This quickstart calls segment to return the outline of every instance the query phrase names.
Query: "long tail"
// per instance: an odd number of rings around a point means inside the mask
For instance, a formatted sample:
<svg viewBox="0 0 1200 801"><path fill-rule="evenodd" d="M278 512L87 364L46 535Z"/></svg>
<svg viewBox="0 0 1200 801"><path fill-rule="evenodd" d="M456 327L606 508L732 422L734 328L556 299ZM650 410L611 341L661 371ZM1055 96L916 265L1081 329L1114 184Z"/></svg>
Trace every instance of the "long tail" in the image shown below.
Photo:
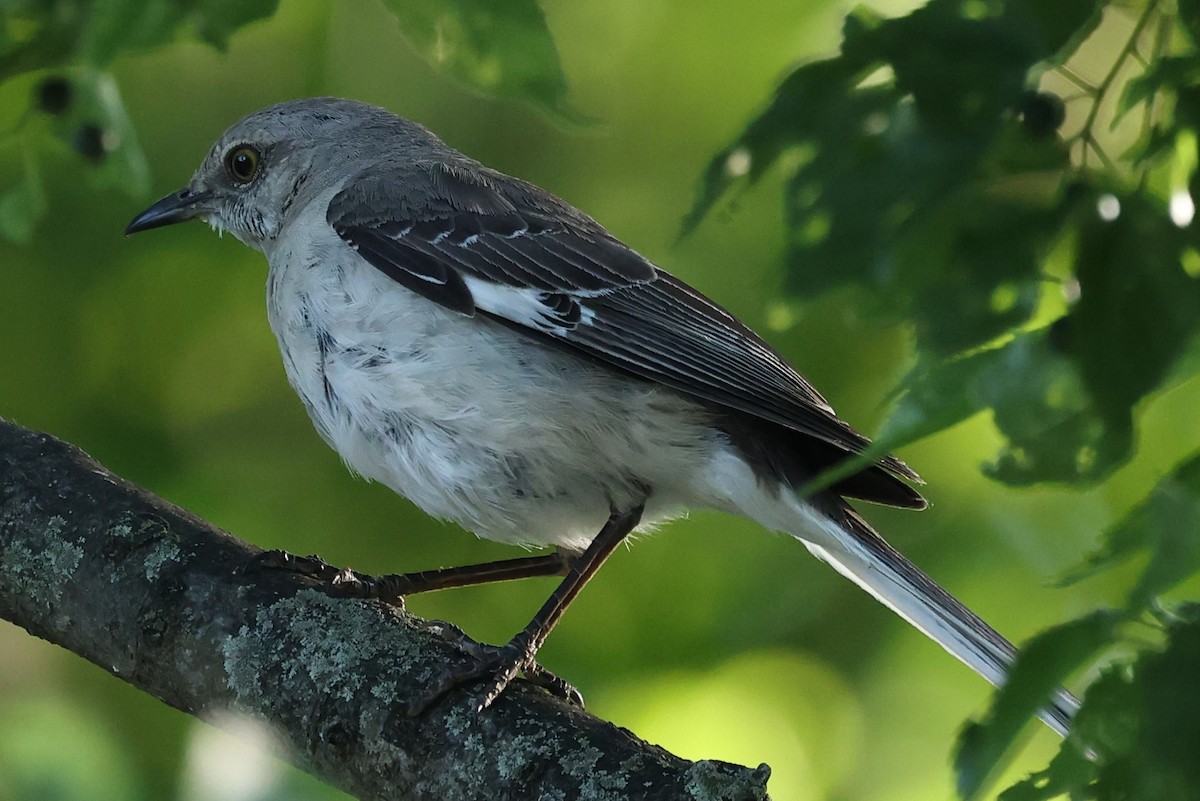
<svg viewBox="0 0 1200 801"><path fill-rule="evenodd" d="M828 563L994 685L1001 685L1018 651L1012 644L891 546L839 498L837 515L834 519L815 512L806 504L796 500L796 505L823 534L819 542L812 542L813 531L793 532L815 556ZM1048 707L1039 711L1039 717L1060 735L1065 736L1079 704L1078 700L1064 689L1057 689Z"/></svg>

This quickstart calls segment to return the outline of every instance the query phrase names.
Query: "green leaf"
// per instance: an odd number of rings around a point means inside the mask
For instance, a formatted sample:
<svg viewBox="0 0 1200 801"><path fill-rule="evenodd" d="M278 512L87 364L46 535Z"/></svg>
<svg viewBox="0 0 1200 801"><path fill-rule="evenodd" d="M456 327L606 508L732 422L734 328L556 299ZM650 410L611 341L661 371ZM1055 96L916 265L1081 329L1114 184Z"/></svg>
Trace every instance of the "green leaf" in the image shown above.
<svg viewBox="0 0 1200 801"><path fill-rule="evenodd" d="M1063 748L1054 757L1047 768L1037 772L1001 793L998 801L1042 801L1059 798L1073 791L1081 791L1090 784L1094 775L1094 766L1083 751L1073 748ZM1085 796L1075 795L1079 798Z"/></svg>
<svg viewBox="0 0 1200 801"><path fill-rule="evenodd" d="M1200 674L1200 622L1196 618L1197 607L1193 606L1183 612L1191 619L1170 626L1168 647L1160 654L1147 654L1135 667L1135 682L1142 719L1132 747L1122 760L1112 759L1101 772L1101 781L1126 786L1110 788L1117 791L1108 796L1161 801L1191 801L1200 786L1200 695L1197 691L1197 678Z"/></svg>
<svg viewBox="0 0 1200 801"><path fill-rule="evenodd" d="M1166 126L1159 124L1152 124L1143 130L1137 140L1124 152L1120 155L1121 159L1139 167L1153 163L1169 153L1175 148L1178 137L1179 129L1173 125Z"/></svg>
<svg viewBox="0 0 1200 801"><path fill-rule="evenodd" d="M1077 581L1147 550L1151 552L1150 562L1130 595L1129 608L1133 611L1147 608L1154 598L1200 570L1200 480L1200 454L1197 454L1159 481L1152 493L1105 534L1103 546L1062 579L1063 584Z"/></svg>
<svg viewBox="0 0 1200 801"><path fill-rule="evenodd" d="M1035 1L998 3L965 3L960 0L933 0L909 15L872 26L849 27L843 51L860 61L881 60L892 66L898 87L913 97L924 121L935 130L946 132L987 131L1001 112L1013 106L1026 86L1028 71L1037 63L1051 58L1073 41L1081 41L1098 22L1097 0L1070 0L1049 6Z"/></svg>
<svg viewBox="0 0 1200 801"><path fill-rule="evenodd" d="M1093 404L1077 368L1059 347L1056 327L1016 335L1005 344L948 360L924 360L905 380L895 405L877 440L879 447L893 449L952 425L982 411L991 410L995 424L1009 441L987 470L995 478L1011 484L1022 485L1042 481L1068 481L1091 480L1109 471L1127 449L1127 432L1108 430Z"/></svg>
<svg viewBox="0 0 1200 801"><path fill-rule="evenodd" d="M1079 365L1086 385L1108 427L1115 429L1131 427L1132 406L1161 384L1200 326L1200 284L1182 268L1182 254L1192 241L1192 233L1173 224L1161 202L1142 193L1097 198L1116 218L1110 220L1084 205L1075 265L1081 295L1065 321L1068 350Z"/></svg>
<svg viewBox="0 0 1200 801"><path fill-rule="evenodd" d="M881 430L866 450L827 469L802 487L801 494L807 496L827 488L876 462L888 453L967 419L980 411L982 407L963 388L970 385L996 356L994 351L985 351L974 355L946 360L933 365L921 364L912 370L898 393L896 401Z"/></svg>
<svg viewBox="0 0 1200 801"><path fill-rule="evenodd" d="M1200 47L1200 0L1177 0L1177 7L1179 18L1192 40L1193 45Z"/></svg>
<svg viewBox="0 0 1200 801"><path fill-rule="evenodd" d="M1030 318L1044 286L1040 263L1059 236L1071 203L1055 193L1068 157L1055 140L1033 141L1013 120L1000 127L981 152L975 139L942 136L924 125L911 104L902 104L888 114L889 96L880 92L881 106L844 119L831 114L810 123L817 155L799 168L787 187L785 200L790 230L789 287L800 296L813 296L851 283L866 286L878 318L913 320L921 346L945 355L984 344ZM875 99L864 93L859 100Z"/></svg>
<svg viewBox="0 0 1200 801"><path fill-rule="evenodd" d="M934 352L955 353L989 342L1029 320L1039 303L1044 285L1042 263L1063 226L1070 204L1063 198L1041 201L1051 192L1034 173L1022 172L1019 177L1001 180L984 179L946 194L936 203L929 201L925 215L913 218L899 232L895 248L896 288L893 299L903 299L905 315L913 319L921 346ZM1027 157L1049 157L1053 169L1064 165L1055 146L1043 149L1021 136L1028 144ZM987 169L999 156L999 145L978 168Z"/></svg>
<svg viewBox="0 0 1200 801"><path fill-rule="evenodd" d="M709 164L694 207L683 223L686 234L730 188L752 182L786 154L799 154L799 162L785 192L790 289L804 298L846 285L865 285L878 319L915 321L920 345L946 355L986 343L1030 318L1043 292L1042 261L1061 233L1073 203L1058 190L1069 167L1068 150L1053 136L1034 136L1017 121L1016 107L1024 96L1029 69L1095 18L1096 2L1071 2L1052 16L1024 6L980 3L977 18L967 14L961 1L935 0L909 16L885 21L862 9L847 16L841 56L799 67L781 84L770 106Z"/></svg>
<svg viewBox="0 0 1200 801"><path fill-rule="evenodd" d="M1105 442L1113 437L1095 412L1077 369L1056 346L1051 328L1016 335L1002 345L951 358L924 357L902 382L891 411L869 450L859 458L849 459L819 476L804 492L825 488L888 453L988 410L1008 442L989 469L992 476L1013 485L1051 480L1074 481L1110 467L1113 458L1096 458Z"/></svg>
<svg viewBox="0 0 1200 801"><path fill-rule="evenodd" d="M385 0L385 4L399 19L403 33L431 64L469 86L487 94L513 97L530 101L569 119L583 119L566 100L568 88L557 52L543 13L535 0L434 0L418 3L401 0Z"/></svg>
<svg viewBox="0 0 1200 801"><path fill-rule="evenodd" d="M43 2L14 2L0 12L0 78L35 70L83 66L94 70L106 68L120 53L151 48L174 41L180 29L190 23L202 39L218 47L224 47L230 35L244 24L273 15L279 0L106 0L102 2L86 2L82 0L47 0ZM20 36L12 36L9 31L20 31Z"/></svg>
<svg viewBox="0 0 1200 801"><path fill-rule="evenodd" d="M150 172L132 123L123 106L116 83L104 68L121 53L157 46L175 39L180 29L190 23L206 41L221 48L236 28L274 13L279 0L107 0L98 3L81 0L15 0L0 7L0 81L25 72L45 70L57 81L69 82L70 102L52 110L43 104L41 111L58 117L43 129L57 136L89 163L87 176L94 184L111 187L141 199L149 192ZM10 188L0 198L0 235L15 241L28 241L45 206L37 187L27 182ZM32 159L42 132L21 139Z"/></svg>
<svg viewBox="0 0 1200 801"><path fill-rule="evenodd" d="M966 420L984 408L977 393L970 390L988 370L994 369L1003 358L1002 349L991 349L966 356L933 363L920 363L905 379L891 413L883 425L876 439L876 443L888 443L888 448L896 448Z"/></svg>
<svg viewBox="0 0 1200 801"><path fill-rule="evenodd" d="M935 0L905 17L885 20L869 9L858 7L845 18L843 50L837 58L801 66L784 79L768 107L748 125L742 135L713 159L705 173L695 205L684 221L684 233L694 227L722 193L744 176L753 181L792 145L823 142L830 146L815 154L818 159L830 152L870 149L871 132L879 133L890 119L902 114L909 97L914 100L924 125L952 132L983 123L984 128L975 132L984 142L956 141L917 142L897 148L904 153L936 158L938 147L980 153L992 136L996 118L1016 103L1025 88L1029 69L1041 60L1054 59L1090 33L1099 22L1101 4L1093 0L1071 0L1050 5L1037 1L963 4L960 0ZM893 80L880 83L862 84L872 69L889 66ZM729 170L729 158L736 153L749 157L750 170ZM901 136L930 137L930 132L909 122ZM875 170L876 180L887 173Z"/></svg>
<svg viewBox="0 0 1200 801"><path fill-rule="evenodd" d="M1002 767L1021 730L1069 675L1092 658L1112 641L1115 628L1122 618L1117 613L1101 610L1082 618L1042 632L1025 646L1010 672L1005 684L996 691L992 705L983 721L969 724L962 733L955 759L959 795L966 799L976 799Z"/></svg>
<svg viewBox="0 0 1200 801"><path fill-rule="evenodd" d="M884 113L896 103L899 96L885 85L855 90L855 85L865 77L871 66L843 57L802 65L785 78L768 106L733 143L716 155L705 171L695 203L683 222L681 236L690 232L711 209L722 195L734 186L755 181L789 149L802 148L814 151L808 155L822 156L829 151L821 144L849 134L855 138L843 141L848 144L860 141L863 121L874 114Z"/></svg>
<svg viewBox="0 0 1200 801"><path fill-rule="evenodd" d="M1065 62L1085 39L1095 31L1103 17L1103 11L1108 4L1102 0L1070 0L1048 3L1043 0L1010 0L1006 8L1007 13L1013 20L1014 26L1025 29L1039 60L1049 65L1059 65Z"/></svg>
<svg viewBox="0 0 1200 801"><path fill-rule="evenodd" d="M229 37L240 28L252 22L270 17L276 12L280 0L202 0L200 7L194 16L197 30L202 39L215 47L224 50L227 46Z"/></svg>
<svg viewBox="0 0 1200 801"><path fill-rule="evenodd" d="M1051 213L999 204L985 193L968 202L952 197L943 212L909 224L891 262L901 276L888 301L910 310L925 350L920 368L907 379L894 416L881 437L892 447L988 408L1008 442L988 471L995 478L1017 486L1042 481L1095 481L1126 461L1133 447L1133 405L1166 380L1200 327L1200 286L1181 266L1190 232L1173 225L1161 204L1139 194L1104 200L1121 206L1116 220L1104 221L1097 210L1101 195L1079 190L1062 199ZM1075 253L1081 297L1053 327L1013 337L1008 343L945 362L929 357L940 348L953 349L1020 323L1032 310L1042 251L1068 223L1078 228ZM1009 304L999 307L983 302L1007 291Z"/></svg>
<svg viewBox="0 0 1200 801"><path fill-rule="evenodd" d="M1096 758L1089 758L1088 750L1108 754L1128 750L1137 726L1138 697L1131 683L1131 672L1125 665L1106 666L1088 689L1081 708L1072 722L1072 732L1045 770L1037 772L1001 793L998 801L1042 801L1070 794L1072 798L1095 798L1094 788L1099 769Z"/></svg>
<svg viewBox="0 0 1200 801"><path fill-rule="evenodd" d="M184 17L184 6L178 3L164 2L160 0L107 0L107 2L88 3L76 11L84 18L83 26L75 55L76 60L96 69L105 67L121 52L148 48L167 42Z"/></svg>
<svg viewBox="0 0 1200 801"><path fill-rule="evenodd" d="M1179 619L1168 628L1166 647L1160 652L1143 652L1131 667L1109 666L1089 689L1063 750L1047 769L1001 794L1001 801L1037 801L1069 794L1072 799L1140 801L1194 801L1200 780L1200 695L1196 691L1196 678L1200 673L1200 629L1196 605L1179 609Z"/></svg>
<svg viewBox="0 0 1200 801"><path fill-rule="evenodd" d="M1136 106L1151 99L1155 94L1165 91L1173 92L1180 88L1200 81L1200 59L1194 52L1184 55L1163 57L1152 63L1144 73L1128 81L1125 85L1118 99L1112 123L1114 128L1125 115Z"/></svg>
<svg viewBox="0 0 1200 801"><path fill-rule="evenodd" d="M1098 27L1105 3L1089 0L1050 4L1030 0L933 0L905 17L887 19L861 8L847 16L840 56L800 67L783 81L770 105L709 165L683 231L695 226L723 195L757 180L772 164L787 160L795 169L785 188L790 291L803 298L854 285L874 320L913 324L921 363L882 438L893 443L989 408L1008 443L988 470L993 477L1012 484L1099 480L1128 459L1134 438L1132 407L1166 380L1200 321L1200 294L1180 264L1188 233L1172 225L1160 200L1135 193L1121 200L1125 209L1112 224L1097 215L1098 192L1079 181L1065 142L1045 131L1036 136L1020 121L1020 103L1038 72L1063 61ZM1073 257L1084 296L1052 330L994 346L1046 309L1045 276L1051 251ZM1136 143L1138 164L1174 145L1177 131L1152 128ZM1164 66L1154 81L1191 80L1182 64ZM1176 116L1182 126L1197 116L1180 87ZM1150 300L1124 315L1117 306L1131 296Z"/></svg>
<svg viewBox="0 0 1200 801"><path fill-rule="evenodd" d="M1091 480L1105 474L1128 451L1128 431L1106 427L1083 383L1077 368L1058 346L1058 326L1015 337L999 354L1000 358L983 373L971 389L981 406L992 408L994 423L1008 441L987 470L990 476L1011 485L1025 485L1038 482Z"/></svg>

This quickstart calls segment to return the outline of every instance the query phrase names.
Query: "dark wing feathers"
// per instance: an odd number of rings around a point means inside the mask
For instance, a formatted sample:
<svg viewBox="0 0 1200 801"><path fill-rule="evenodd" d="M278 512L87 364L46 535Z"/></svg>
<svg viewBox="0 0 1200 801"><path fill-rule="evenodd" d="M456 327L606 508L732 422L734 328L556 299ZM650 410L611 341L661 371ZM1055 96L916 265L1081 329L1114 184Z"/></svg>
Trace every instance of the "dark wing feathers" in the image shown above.
<svg viewBox="0 0 1200 801"><path fill-rule="evenodd" d="M396 247L396 242L423 242L419 236L410 236L413 226L394 226L390 232L382 226L377 228L355 228L346 233L338 231L354 249L370 263L389 277L411 290L459 312L470 315L475 313L474 299L457 268L443 259L433 258L428 254L423 258L414 258L403 250Z"/></svg>
<svg viewBox="0 0 1200 801"><path fill-rule="evenodd" d="M837 420L827 402L767 344L724 312L707 303L671 275L661 272L659 280L647 285L617 289L585 303L595 312L594 325L580 327L568 333L567 340L630 362L647 362L645 369L633 363L626 368L698 396L721 394L711 399L822 439L829 439L855 452L863 450L868 441Z"/></svg>
<svg viewBox="0 0 1200 801"><path fill-rule="evenodd" d="M870 442L838 418L823 397L767 343L727 312L679 280L659 270L576 209L526 183L479 167L437 163L400 165L371 171L370 178L352 179L331 203L328 219L336 233L376 268L412 291L464 314L484 313L516 329L687 394L769 421L848 453L861 453ZM914 481L921 479L902 462L888 455L877 464L888 473Z"/></svg>
<svg viewBox="0 0 1200 801"><path fill-rule="evenodd" d="M547 292L598 293L616 286L655 280L657 272L651 264L586 218L574 220L531 209L518 210L507 202L483 203L478 185L469 183L457 172L452 182L441 169L433 169L433 175L444 176L433 183L444 191L449 186L461 187L448 197L439 197L420 212L411 209L409 217L382 218L375 205L388 200L380 197L380 177L375 173L366 186L354 182L332 200L328 220L338 234L372 262L409 288L427 295L428 284L449 285L446 273L458 271L505 286L533 288ZM389 271L403 262L423 283L398 278ZM388 263L386 268L377 263L376 258Z"/></svg>

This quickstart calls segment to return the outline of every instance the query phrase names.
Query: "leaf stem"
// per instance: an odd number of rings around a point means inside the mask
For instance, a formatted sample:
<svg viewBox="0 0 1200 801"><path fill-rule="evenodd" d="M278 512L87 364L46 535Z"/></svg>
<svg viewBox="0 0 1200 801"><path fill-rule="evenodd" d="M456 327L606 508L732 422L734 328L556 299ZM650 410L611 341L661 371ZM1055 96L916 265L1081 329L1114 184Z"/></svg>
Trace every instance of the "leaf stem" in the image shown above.
<svg viewBox="0 0 1200 801"><path fill-rule="evenodd" d="M1166 15L1160 17L1150 55L1150 64L1159 61L1164 55L1169 40L1172 18ZM1147 137L1151 135L1155 114L1159 99L1157 92L1150 95L1144 103L1143 115L1140 136ZM1140 166L1139 187L1144 187L1149 175L1149 165L1144 162Z"/></svg>
<svg viewBox="0 0 1200 801"><path fill-rule="evenodd" d="M1085 119L1078 137L1082 142L1081 166L1086 169L1088 148L1092 149L1104 164L1106 168L1112 169L1113 162L1103 150L1095 134L1095 125L1106 96L1111 89L1126 61L1137 52L1139 40L1155 14L1159 9L1159 0L1154 0L1148 3L1136 22L1128 38L1116 57L1109 70L1093 90L1094 102Z"/></svg>

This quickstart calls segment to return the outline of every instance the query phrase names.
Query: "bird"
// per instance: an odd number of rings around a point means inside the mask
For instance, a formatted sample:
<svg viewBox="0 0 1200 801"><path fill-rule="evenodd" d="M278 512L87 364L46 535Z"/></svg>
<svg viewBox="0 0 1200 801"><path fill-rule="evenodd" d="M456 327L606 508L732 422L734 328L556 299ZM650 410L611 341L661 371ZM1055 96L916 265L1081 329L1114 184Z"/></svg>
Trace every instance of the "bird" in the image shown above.
<svg viewBox="0 0 1200 801"><path fill-rule="evenodd" d="M481 712L519 675L579 703L578 691L538 663L537 651L574 598L619 544L691 509L708 508L749 518L769 530L786 533L996 686L1002 684L1018 653L1012 644L885 541L851 505L854 500L914 510L926 507L919 475L895 456L863 457L870 445L780 353L725 309L625 244L588 215L543 188L495 170L452 148L426 128L381 107L323 96L283 102L252 112L222 133L185 187L148 207L127 225L127 235L196 218L262 252L268 262L267 313L288 377L321 437L357 475L385 485L431 515L491 540L553 551L478 565L359 580L365 591L395 595L538 575L564 577L530 624L503 646L480 646L465 666L451 671L414 709L417 714L452 688L482 680ZM1065 737L1079 701L1061 688L1048 697L1038 716ZM822 489L806 490L820 475L857 457L862 464Z"/></svg>

